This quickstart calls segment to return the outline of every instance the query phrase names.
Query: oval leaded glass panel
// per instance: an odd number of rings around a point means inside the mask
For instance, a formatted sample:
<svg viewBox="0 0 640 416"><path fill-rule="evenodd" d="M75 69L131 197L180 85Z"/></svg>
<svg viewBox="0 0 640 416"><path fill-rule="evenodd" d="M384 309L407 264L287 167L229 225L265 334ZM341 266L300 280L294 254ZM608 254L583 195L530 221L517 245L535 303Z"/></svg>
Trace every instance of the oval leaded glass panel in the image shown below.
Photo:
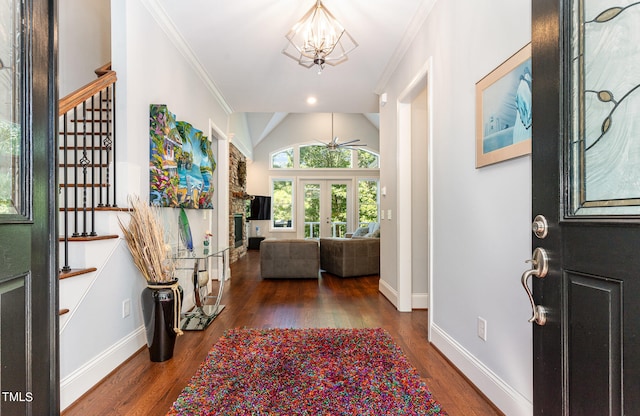
<svg viewBox="0 0 640 416"><path fill-rule="evenodd" d="M640 20L640 2L621 0L574 0L572 6L571 66L571 130L569 148L570 163L569 202L569 215L640 215L640 33L637 29L637 24Z"/></svg>

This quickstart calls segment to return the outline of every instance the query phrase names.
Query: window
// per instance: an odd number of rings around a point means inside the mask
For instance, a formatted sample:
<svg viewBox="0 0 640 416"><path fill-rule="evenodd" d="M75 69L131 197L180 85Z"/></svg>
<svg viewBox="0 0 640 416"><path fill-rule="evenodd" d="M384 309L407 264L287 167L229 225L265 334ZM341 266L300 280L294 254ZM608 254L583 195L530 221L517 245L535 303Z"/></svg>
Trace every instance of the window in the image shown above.
<svg viewBox="0 0 640 416"><path fill-rule="evenodd" d="M294 148L289 148L278 152L274 154L271 159L271 164L272 168L279 169L294 168Z"/></svg>
<svg viewBox="0 0 640 416"><path fill-rule="evenodd" d="M367 168L371 169L375 168L379 168L379 156L375 153L367 150L361 149L357 149L358 165L359 168Z"/></svg>
<svg viewBox="0 0 640 416"><path fill-rule="evenodd" d="M352 166L351 162L352 154L351 150L345 149L329 150L325 145L304 145L299 148L300 154L300 168L351 168Z"/></svg>
<svg viewBox="0 0 640 416"><path fill-rule="evenodd" d="M372 151L359 148L355 149L342 148L335 150L330 150L324 145L310 144L292 147L277 151L271 154L271 169L293 169L298 167L304 169L319 169L330 168L347 169L355 167L361 169L379 169L379 155ZM297 152L299 163L295 162L296 151Z"/></svg>
<svg viewBox="0 0 640 416"><path fill-rule="evenodd" d="M332 230L331 237L344 237L347 231L348 203L348 185L336 183L331 185L331 218Z"/></svg>
<svg viewBox="0 0 640 416"><path fill-rule="evenodd" d="M380 155L371 150L360 148L329 150L325 144L306 143L278 149L269 155L272 172L274 176L270 178L271 213L270 232L295 232L297 237L314 238L321 236L342 236L360 226L379 221L379 179L377 178L380 164ZM338 185L329 187L334 183Z"/></svg>
<svg viewBox="0 0 640 416"><path fill-rule="evenodd" d="M272 227L280 229L294 229L294 196L293 179L285 179L279 178L277 179L272 179L272 188L271 192L272 198Z"/></svg>
<svg viewBox="0 0 640 416"><path fill-rule="evenodd" d="M320 226L321 222L320 219L321 185L318 183L308 183L303 186L304 206L304 238L316 238L320 236Z"/></svg>
<svg viewBox="0 0 640 416"><path fill-rule="evenodd" d="M378 222L379 215L378 208L378 195L379 181L376 179L360 179L358 182L358 226L365 226L372 222Z"/></svg>

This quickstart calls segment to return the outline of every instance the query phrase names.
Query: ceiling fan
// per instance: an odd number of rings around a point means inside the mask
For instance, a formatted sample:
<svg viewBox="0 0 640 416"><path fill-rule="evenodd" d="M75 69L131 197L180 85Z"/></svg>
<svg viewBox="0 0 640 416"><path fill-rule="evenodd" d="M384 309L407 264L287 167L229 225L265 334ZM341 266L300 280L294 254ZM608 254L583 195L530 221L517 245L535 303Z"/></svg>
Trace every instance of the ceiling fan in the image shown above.
<svg viewBox="0 0 640 416"><path fill-rule="evenodd" d="M334 135L334 113L331 113L331 120L332 128L331 126L332 135L331 133L332 138L329 142L325 142L319 141L324 144L329 151L335 151L341 149L354 149L357 147L363 147L367 144L355 144L361 140L359 139L355 139L349 140L345 142L339 142L339 138Z"/></svg>

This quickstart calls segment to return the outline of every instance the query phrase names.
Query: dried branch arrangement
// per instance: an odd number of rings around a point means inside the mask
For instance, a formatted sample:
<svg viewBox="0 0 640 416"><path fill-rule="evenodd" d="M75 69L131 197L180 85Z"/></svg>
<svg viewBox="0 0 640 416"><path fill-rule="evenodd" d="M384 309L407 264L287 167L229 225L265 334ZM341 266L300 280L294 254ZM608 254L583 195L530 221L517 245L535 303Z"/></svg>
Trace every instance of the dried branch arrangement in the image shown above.
<svg viewBox="0 0 640 416"><path fill-rule="evenodd" d="M171 248L164 240L164 231L156 210L138 197L130 197L129 202L132 209L130 222L127 227L119 219L119 224L135 264L148 283L164 283L171 282L175 277L175 263L171 256Z"/></svg>

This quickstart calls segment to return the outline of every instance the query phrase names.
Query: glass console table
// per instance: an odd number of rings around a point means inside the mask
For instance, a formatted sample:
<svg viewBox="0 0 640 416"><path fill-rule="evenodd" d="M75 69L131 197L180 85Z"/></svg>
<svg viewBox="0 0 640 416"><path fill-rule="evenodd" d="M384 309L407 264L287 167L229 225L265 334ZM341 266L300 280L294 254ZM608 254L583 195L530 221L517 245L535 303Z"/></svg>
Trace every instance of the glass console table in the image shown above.
<svg viewBox="0 0 640 416"><path fill-rule="evenodd" d="M174 252L173 257L177 262L176 270L192 270L192 278L195 301L195 306L192 311L182 314L181 325L182 330L205 330L213 320L218 316L225 306L220 303L222 298L225 282L227 278L226 273L228 258L230 247L218 248L207 246L200 246L190 250L181 248ZM210 259L221 259L221 265L222 269L218 274L218 286L217 295L209 294L208 289L208 284L210 280L208 263ZM193 267L188 267L184 264L188 261L193 261ZM207 303L207 301L212 301L212 303Z"/></svg>

